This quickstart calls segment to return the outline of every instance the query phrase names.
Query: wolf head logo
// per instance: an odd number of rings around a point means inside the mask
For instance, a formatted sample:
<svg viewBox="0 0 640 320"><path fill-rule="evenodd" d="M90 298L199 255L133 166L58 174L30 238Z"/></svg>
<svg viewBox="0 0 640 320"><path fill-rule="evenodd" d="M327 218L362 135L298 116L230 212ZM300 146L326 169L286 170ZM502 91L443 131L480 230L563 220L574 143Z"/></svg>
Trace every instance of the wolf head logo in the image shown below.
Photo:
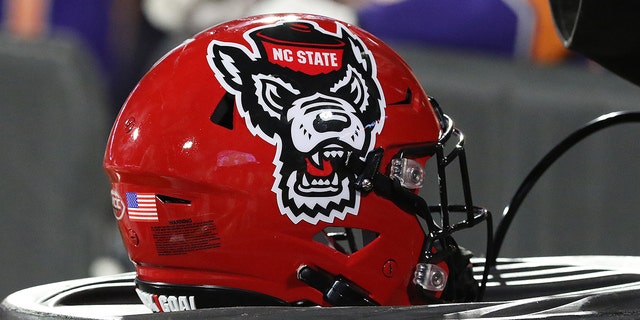
<svg viewBox="0 0 640 320"><path fill-rule="evenodd" d="M353 189L354 174L346 170L345 163L348 157L364 158L374 145L376 136L382 129L385 103L372 54L360 39L341 24L337 23L335 32L325 30L312 21L287 21L250 30L243 35L250 47L241 44L214 40L209 44L207 58L216 77L228 93L235 97L235 105L250 131L276 147L273 191L276 195L280 211L296 224L301 221L316 224L320 221L332 223L335 218L344 219L347 214L358 215L360 194Z"/></svg>

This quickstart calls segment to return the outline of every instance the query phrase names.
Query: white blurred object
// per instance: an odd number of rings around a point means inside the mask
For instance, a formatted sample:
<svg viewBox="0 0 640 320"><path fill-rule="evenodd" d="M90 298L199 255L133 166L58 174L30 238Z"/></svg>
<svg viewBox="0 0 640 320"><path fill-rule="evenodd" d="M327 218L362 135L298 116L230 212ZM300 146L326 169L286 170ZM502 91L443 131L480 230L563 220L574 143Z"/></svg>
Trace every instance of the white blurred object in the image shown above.
<svg viewBox="0 0 640 320"><path fill-rule="evenodd" d="M353 24L357 24L357 16L355 11L350 7L333 0L275 0L262 0L260 1L256 1L255 5L250 7L246 15L252 15L274 13L308 13L326 16L345 22Z"/></svg>
<svg viewBox="0 0 640 320"><path fill-rule="evenodd" d="M93 277L98 276L104 276L116 274L125 272L124 267L120 264L118 260L110 257L99 257L93 261L89 267L89 275Z"/></svg>
<svg viewBox="0 0 640 320"><path fill-rule="evenodd" d="M220 23L242 17L260 14L277 13L311 13L326 16L349 23L356 24L357 20L356 11L349 6L333 0L201 0L144 0L142 4L143 12L151 24L162 31L169 33L183 32L194 33Z"/></svg>

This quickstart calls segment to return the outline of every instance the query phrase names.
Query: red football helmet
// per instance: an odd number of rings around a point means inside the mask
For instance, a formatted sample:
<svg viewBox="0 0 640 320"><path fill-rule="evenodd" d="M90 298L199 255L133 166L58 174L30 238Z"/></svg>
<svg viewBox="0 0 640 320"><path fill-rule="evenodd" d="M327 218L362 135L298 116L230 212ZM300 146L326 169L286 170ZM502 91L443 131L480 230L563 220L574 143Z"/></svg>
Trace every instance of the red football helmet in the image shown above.
<svg viewBox="0 0 640 320"><path fill-rule="evenodd" d="M458 247L450 233L487 219L488 211L472 206L461 135L452 122L425 93L405 62L390 48L370 34L354 26L323 17L297 14L255 16L225 23L203 31L168 53L144 76L125 103L113 127L106 150L104 166L111 180L114 211L127 251L137 270L136 289L143 302L154 311L171 311L220 306L257 305L403 305L478 299L481 290L471 273L468 253ZM459 158L466 204L457 206L447 204L445 166ZM426 160L436 156L439 185L440 205L429 206L417 191L423 186ZM463 212L459 223L450 223L449 212ZM444 147L450 137L455 147L450 150Z"/></svg>

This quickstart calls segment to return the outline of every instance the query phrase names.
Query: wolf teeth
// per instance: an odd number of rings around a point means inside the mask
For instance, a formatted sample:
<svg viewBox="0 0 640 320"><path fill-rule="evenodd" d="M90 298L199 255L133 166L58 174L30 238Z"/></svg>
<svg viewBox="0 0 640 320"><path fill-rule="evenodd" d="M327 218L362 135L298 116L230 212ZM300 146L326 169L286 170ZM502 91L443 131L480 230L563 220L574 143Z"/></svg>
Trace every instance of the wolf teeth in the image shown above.
<svg viewBox="0 0 640 320"><path fill-rule="evenodd" d="M311 160L313 164L317 167L320 167L320 155L318 151L317 153L315 153L311 156Z"/></svg>
<svg viewBox="0 0 640 320"><path fill-rule="evenodd" d="M303 187L308 188L314 186L338 186L339 184L339 180L338 175L334 173L331 178L324 179L320 178L315 178L310 181L306 174L302 174L302 179L300 185Z"/></svg>
<svg viewBox="0 0 640 320"><path fill-rule="evenodd" d="M327 179L313 179L311 183L312 186L327 186L331 185L331 182Z"/></svg>
<svg viewBox="0 0 640 320"><path fill-rule="evenodd" d="M340 150L331 150L329 151L324 151L323 154L325 158L332 158L341 157L344 155L344 151Z"/></svg>

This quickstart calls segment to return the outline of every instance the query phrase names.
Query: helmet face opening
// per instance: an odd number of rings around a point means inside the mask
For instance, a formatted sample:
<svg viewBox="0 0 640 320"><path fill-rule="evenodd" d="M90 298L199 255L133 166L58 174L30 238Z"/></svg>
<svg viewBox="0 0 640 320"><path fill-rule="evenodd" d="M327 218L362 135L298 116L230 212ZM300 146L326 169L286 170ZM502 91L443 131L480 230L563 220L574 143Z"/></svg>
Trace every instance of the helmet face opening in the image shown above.
<svg viewBox="0 0 640 320"><path fill-rule="evenodd" d="M402 305L471 300L478 295L460 293L478 290L476 280L464 278L465 289L461 289L458 273L469 273L468 254L458 247L450 234L484 220L487 213L472 205L462 135L434 101L429 99L404 61L379 39L354 26L320 16L285 14L250 17L215 26L194 36L160 60L140 82L123 107L113 127L105 153L104 166L112 182L114 213L130 258L136 266L138 293L142 301L156 312L231 305ZM457 159L463 172L465 204L458 206L448 204L445 167ZM430 174L425 166L428 161L437 161L440 203L430 206L417 194ZM459 223L450 223L449 213L462 211L466 217ZM445 146L452 136L455 147L445 155Z"/></svg>

